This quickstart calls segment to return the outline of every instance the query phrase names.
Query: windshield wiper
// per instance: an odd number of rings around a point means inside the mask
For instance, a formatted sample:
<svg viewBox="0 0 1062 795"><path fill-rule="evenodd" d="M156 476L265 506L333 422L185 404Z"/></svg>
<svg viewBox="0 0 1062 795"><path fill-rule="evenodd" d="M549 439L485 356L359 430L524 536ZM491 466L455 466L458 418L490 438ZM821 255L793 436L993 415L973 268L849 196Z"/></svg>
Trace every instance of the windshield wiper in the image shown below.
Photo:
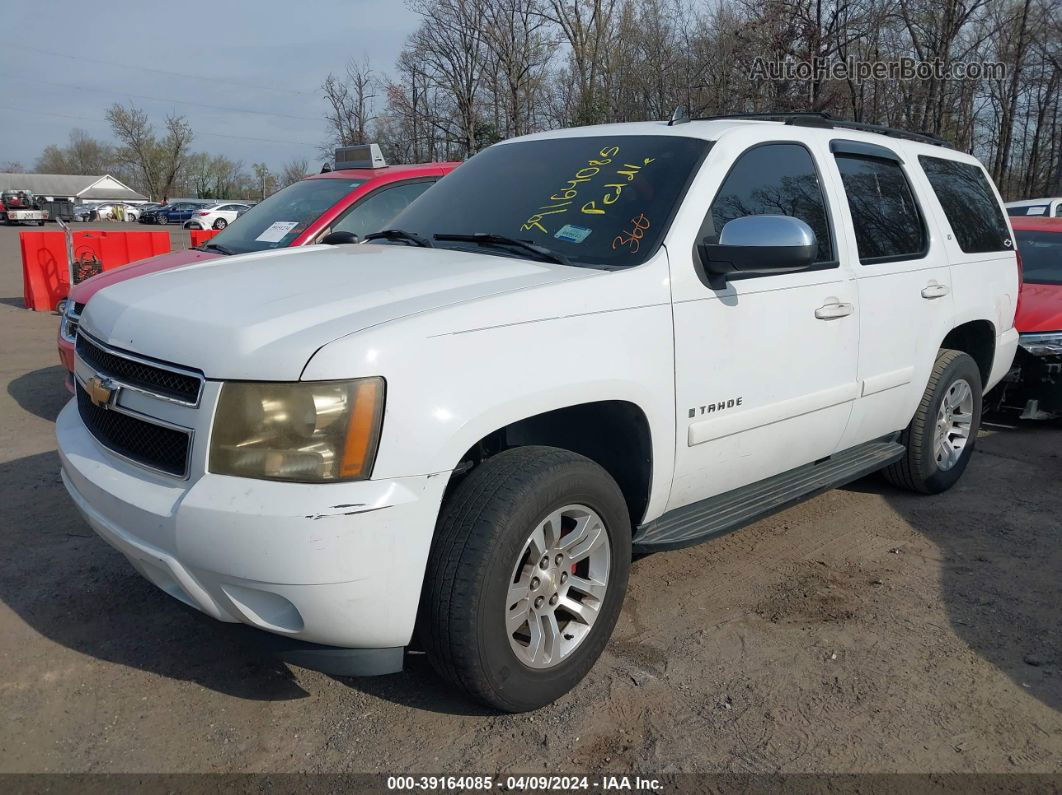
<svg viewBox="0 0 1062 795"><path fill-rule="evenodd" d="M365 235L364 241L368 241L379 239L402 241L407 242L419 247L433 247L432 243L428 240L414 233L399 229L388 229L372 233Z"/></svg>
<svg viewBox="0 0 1062 795"><path fill-rule="evenodd" d="M546 248L527 241L496 234L479 232L471 234L434 234L434 239L438 241L471 242L483 245L508 246L520 249L531 253L543 260L563 265L571 265L570 261L563 255Z"/></svg>
<svg viewBox="0 0 1062 795"><path fill-rule="evenodd" d="M203 251L210 250L214 250L224 255L235 255L235 251L223 245L212 242L208 242L197 248Z"/></svg>

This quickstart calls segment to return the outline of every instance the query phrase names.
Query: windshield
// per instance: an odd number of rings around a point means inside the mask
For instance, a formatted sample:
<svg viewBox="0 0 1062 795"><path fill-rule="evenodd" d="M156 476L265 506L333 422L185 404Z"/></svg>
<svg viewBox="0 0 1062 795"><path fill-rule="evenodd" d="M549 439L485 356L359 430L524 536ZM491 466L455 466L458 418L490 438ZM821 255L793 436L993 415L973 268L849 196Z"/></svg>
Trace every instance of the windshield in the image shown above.
<svg viewBox="0 0 1062 795"><path fill-rule="evenodd" d="M566 257L572 264L630 266L642 263L657 249L697 167L710 146L708 141L674 136L650 135L555 138L496 145L478 154L435 185L387 225L434 241L434 235L486 233L514 238L541 246ZM478 247L469 241L435 241L437 247L457 248L535 258L525 250L502 245Z"/></svg>
<svg viewBox="0 0 1062 795"><path fill-rule="evenodd" d="M1045 204L1043 205L1027 205L1007 208L1008 215L1012 216L1027 216L1046 215L1050 205Z"/></svg>
<svg viewBox="0 0 1062 795"><path fill-rule="evenodd" d="M287 247L327 210L365 181L359 180L325 178L303 180L278 191L245 212L209 241L237 254Z"/></svg>
<svg viewBox="0 0 1062 795"><path fill-rule="evenodd" d="M1028 231L1015 230L1015 234L1023 268L1024 282L1035 284L1062 285L1062 232Z"/></svg>

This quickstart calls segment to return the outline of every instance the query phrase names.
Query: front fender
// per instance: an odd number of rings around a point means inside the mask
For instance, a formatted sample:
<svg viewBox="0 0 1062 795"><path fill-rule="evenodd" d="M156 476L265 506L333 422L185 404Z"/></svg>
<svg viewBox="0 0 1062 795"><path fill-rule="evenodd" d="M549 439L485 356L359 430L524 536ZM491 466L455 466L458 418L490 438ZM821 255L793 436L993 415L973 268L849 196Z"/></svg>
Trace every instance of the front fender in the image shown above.
<svg viewBox="0 0 1062 795"><path fill-rule="evenodd" d="M491 298L489 308L474 312L468 305L391 323L332 342L312 357L302 376L305 381L381 374L387 382L384 424L373 479L452 471L466 451L487 435L514 422L559 408L600 401L626 401L639 407L649 422L654 465L647 519L659 514L666 502L673 474L675 435L672 319L667 285L653 269L639 268L634 271ZM549 307L554 314L526 319L530 308ZM636 294L642 305L616 308L615 304Z"/></svg>

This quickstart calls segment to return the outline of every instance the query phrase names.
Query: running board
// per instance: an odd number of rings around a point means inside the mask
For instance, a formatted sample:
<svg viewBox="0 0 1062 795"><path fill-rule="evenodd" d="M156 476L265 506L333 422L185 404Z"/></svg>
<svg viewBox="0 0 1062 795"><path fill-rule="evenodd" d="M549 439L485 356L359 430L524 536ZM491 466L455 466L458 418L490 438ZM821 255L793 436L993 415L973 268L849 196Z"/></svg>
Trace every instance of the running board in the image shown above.
<svg viewBox="0 0 1062 795"><path fill-rule="evenodd" d="M656 519L638 527L633 540L634 551L639 553L682 548L737 529L803 500L861 478L900 460L905 453L905 447L890 439L869 442L810 464L799 467L755 483L668 512Z"/></svg>

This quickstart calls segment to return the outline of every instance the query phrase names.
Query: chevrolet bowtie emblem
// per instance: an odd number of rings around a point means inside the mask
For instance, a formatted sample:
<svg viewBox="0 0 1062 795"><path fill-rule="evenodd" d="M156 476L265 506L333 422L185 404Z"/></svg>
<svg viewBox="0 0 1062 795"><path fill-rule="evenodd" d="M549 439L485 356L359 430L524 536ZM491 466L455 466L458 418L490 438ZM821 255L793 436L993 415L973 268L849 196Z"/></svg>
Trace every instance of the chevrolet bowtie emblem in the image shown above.
<svg viewBox="0 0 1062 795"><path fill-rule="evenodd" d="M109 379L94 376L89 378L86 384L88 396L93 404L101 408L109 408L118 390L118 386Z"/></svg>

